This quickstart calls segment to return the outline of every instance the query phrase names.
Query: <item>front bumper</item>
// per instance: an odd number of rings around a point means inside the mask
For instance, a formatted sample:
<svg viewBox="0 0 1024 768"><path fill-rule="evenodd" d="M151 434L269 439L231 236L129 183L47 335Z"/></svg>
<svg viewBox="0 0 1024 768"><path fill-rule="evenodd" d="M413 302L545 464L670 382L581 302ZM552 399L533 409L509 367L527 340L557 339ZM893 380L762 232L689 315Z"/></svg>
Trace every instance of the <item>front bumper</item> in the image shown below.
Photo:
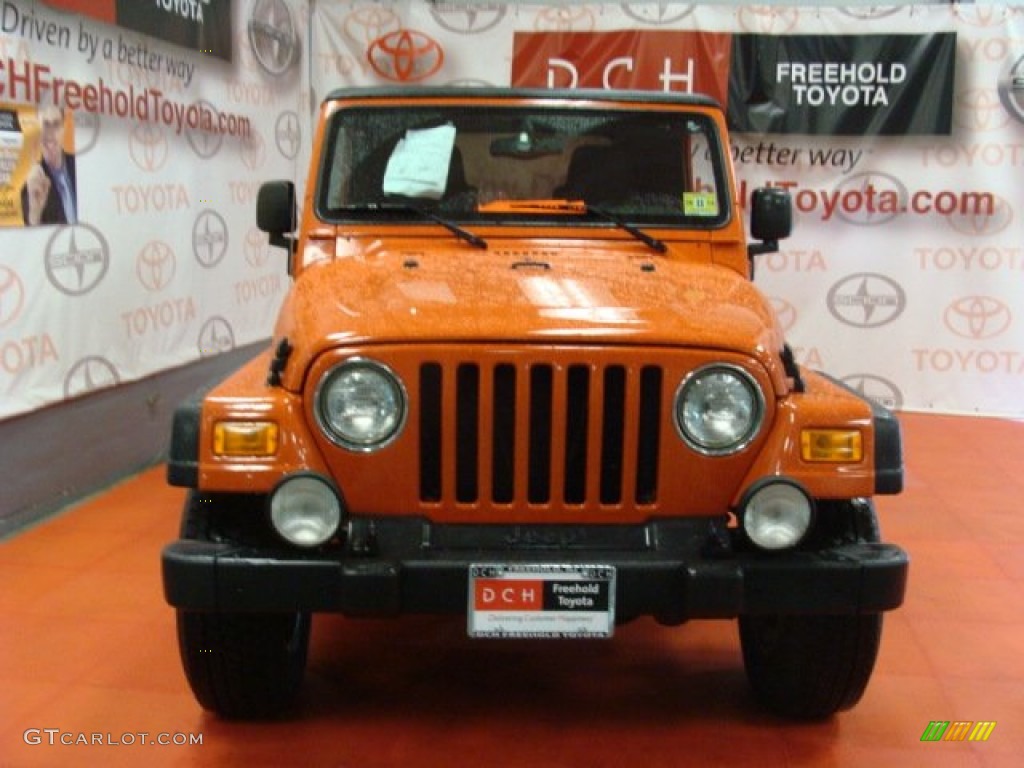
<svg viewBox="0 0 1024 768"><path fill-rule="evenodd" d="M425 524L388 522L375 530L372 545L307 556L218 542L179 540L165 547L162 557L165 599L176 608L198 611L249 612L305 611L341 613L350 616L395 616L405 613L466 613L471 564L515 564L604 565L616 568L616 612L621 619L648 614L671 624L695 618L730 618L745 614L841 614L872 613L896 608L903 602L909 558L898 546L878 543L851 544L820 551L767 555L734 553L721 543L728 536L722 531L697 530L686 522L663 522L603 530L554 526L525 530L517 527L498 530L455 526L442 533Z"/></svg>

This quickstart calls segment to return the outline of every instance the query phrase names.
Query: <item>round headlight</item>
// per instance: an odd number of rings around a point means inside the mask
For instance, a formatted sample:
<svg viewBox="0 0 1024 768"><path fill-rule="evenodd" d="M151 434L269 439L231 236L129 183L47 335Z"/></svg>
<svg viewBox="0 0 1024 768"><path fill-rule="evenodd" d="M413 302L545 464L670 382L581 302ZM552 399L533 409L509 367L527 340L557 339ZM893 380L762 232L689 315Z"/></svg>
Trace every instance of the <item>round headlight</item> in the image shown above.
<svg viewBox="0 0 1024 768"><path fill-rule="evenodd" d="M760 388L750 375L741 369L731 366L715 365L699 369L691 374L682 385L676 399L676 421L681 434L690 445L700 452L711 455L729 454L741 450L751 441L760 426L763 410L763 398Z"/></svg>
<svg viewBox="0 0 1024 768"><path fill-rule="evenodd" d="M402 384L390 370L379 363L362 359L353 359L341 364L326 374L319 385L316 401L316 416L321 427L331 440L341 446L356 451L370 451L382 447L396 437L404 423L406 411L406 397Z"/></svg>
<svg viewBox="0 0 1024 768"><path fill-rule="evenodd" d="M281 537L290 543L302 547L316 547L328 541L337 531L341 521L342 511L338 496L326 481L314 475L298 475L286 479L274 490L270 498L270 516L273 527Z"/></svg>
<svg viewBox="0 0 1024 768"><path fill-rule="evenodd" d="M803 539L811 525L812 517L812 503L803 490L793 483L784 481L772 481L760 486L750 494L741 510L742 526L746 535L757 547L767 550L779 550L793 547Z"/></svg>

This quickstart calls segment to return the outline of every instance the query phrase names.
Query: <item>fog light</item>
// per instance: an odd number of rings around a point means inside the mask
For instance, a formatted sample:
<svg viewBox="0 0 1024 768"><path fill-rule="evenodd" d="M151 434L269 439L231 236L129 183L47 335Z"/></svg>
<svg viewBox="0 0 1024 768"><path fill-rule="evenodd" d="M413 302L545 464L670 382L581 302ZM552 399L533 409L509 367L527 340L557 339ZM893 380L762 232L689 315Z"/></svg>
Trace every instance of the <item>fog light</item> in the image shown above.
<svg viewBox="0 0 1024 768"><path fill-rule="evenodd" d="M860 430L819 429L804 429L801 434L801 454L804 461L813 462L860 462L863 457L862 439Z"/></svg>
<svg viewBox="0 0 1024 768"><path fill-rule="evenodd" d="M767 550L779 550L793 547L801 541L811 526L813 509L811 501L804 491L791 481L768 481L750 493L742 507L742 527L747 536L757 547Z"/></svg>
<svg viewBox="0 0 1024 768"><path fill-rule="evenodd" d="M316 547L329 540L337 531L341 522L342 512L340 500L329 483L316 475L298 475L286 479L274 490L270 499L270 516L273 527L282 538L294 545L301 547Z"/></svg>

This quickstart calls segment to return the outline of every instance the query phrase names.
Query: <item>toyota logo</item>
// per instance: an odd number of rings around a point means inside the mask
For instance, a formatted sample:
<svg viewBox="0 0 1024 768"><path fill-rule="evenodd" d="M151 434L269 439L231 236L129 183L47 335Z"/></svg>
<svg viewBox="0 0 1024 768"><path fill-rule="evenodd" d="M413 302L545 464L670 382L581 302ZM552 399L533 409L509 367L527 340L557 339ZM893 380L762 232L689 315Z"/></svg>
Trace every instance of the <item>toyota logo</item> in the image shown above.
<svg viewBox="0 0 1024 768"><path fill-rule="evenodd" d="M161 290L169 285L174 276L176 269L176 261L174 253L166 243L157 239L146 244L137 256L136 267L136 274L144 288L154 293Z"/></svg>
<svg viewBox="0 0 1024 768"><path fill-rule="evenodd" d="M890 410L901 410L904 402L904 396L900 389L891 381L882 377L872 374L852 374L842 378L841 381L849 387L863 396Z"/></svg>
<svg viewBox="0 0 1024 768"><path fill-rule="evenodd" d="M780 297L771 297L770 302L775 312L777 318L783 330L787 332L795 326L798 318L798 313L796 308L792 303L785 299Z"/></svg>
<svg viewBox="0 0 1024 768"><path fill-rule="evenodd" d="M958 124L969 130L981 132L1001 129L1009 123L1009 117L1001 105L999 96L991 90L978 88L966 90L959 93L956 98L959 107L958 114Z"/></svg>
<svg viewBox="0 0 1024 768"><path fill-rule="evenodd" d="M267 152L266 143L259 131L253 130L246 141L242 142L239 146L240 156L244 165L251 171L258 171L264 164L267 157Z"/></svg>
<svg viewBox="0 0 1024 768"><path fill-rule="evenodd" d="M86 356L77 361L66 374L64 382L64 398L68 399L115 386L120 383L120 378L116 367L106 358L98 356Z"/></svg>
<svg viewBox="0 0 1024 768"><path fill-rule="evenodd" d="M49 282L62 293L71 296L79 296L90 292L102 281L109 267L109 250L107 242L101 233L90 225L81 223L75 226L58 228L49 239L45 247L45 269Z"/></svg>
<svg viewBox="0 0 1024 768"><path fill-rule="evenodd" d="M280 114L275 125L275 139L278 150L286 159L294 159L298 154L301 144L301 130L298 113L291 111L285 111Z"/></svg>
<svg viewBox="0 0 1024 768"><path fill-rule="evenodd" d="M902 287L889 277L874 273L857 273L844 278L831 287L827 296L827 305L830 312L836 319L847 325L864 328L872 328L885 325L893 321L902 314L906 307L906 295Z"/></svg>
<svg viewBox="0 0 1024 768"><path fill-rule="evenodd" d="M205 159L212 157L217 154L223 142L223 135L219 133L193 129L187 129L185 133L187 141L198 157ZM196 101L196 105L204 108L213 114L219 116L221 112L211 103L203 99Z"/></svg>
<svg viewBox="0 0 1024 768"><path fill-rule="evenodd" d="M19 317L25 301L25 289L19 275L7 266L0 265L0 328L7 326Z"/></svg>
<svg viewBox="0 0 1024 768"><path fill-rule="evenodd" d="M1013 16L1018 12L1013 6L1001 7L987 4L971 5L966 6L956 3L951 8L955 16L961 21L972 26L983 28L998 28L1002 29L1004 25L1013 23Z"/></svg>
<svg viewBox="0 0 1024 768"><path fill-rule="evenodd" d="M359 7L346 17L342 25L346 36L358 45L367 48L376 40L401 29L401 19L393 10L374 5Z"/></svg>
<svg viewBox="0 0 1024 768"><path fill-rule="evenodd" d="M198 338L198 349L201 357L211 357L232 350L235 345L235 340L233 330L229 322L221 316L214 316L207 320L200 330Z"/></svg>
<svg viewBox="0 0 1024 768"><path fill-rule="evenodd" d="M540 32L560 32L593 31L596 25L593 11L589 8L584 6L574 6L572 7L549 7L543 8L538 11L534 21L534 30Z"/></svg>
<svg viewBox="0 0 1024 768"><path fill-rule="evenodd" d="M444 51L438 42L421 32L409 29L400 29L375 40L370 46L366 55L371 66L376 73L383 78L399 82L416 82L426 79L441 69L444 61Z"/></svg>
<svg viewBox="0 0 1024 768"><path fill-rule="evenodd" d="M251 49L260 66L270 75L279 76L286 72L297 59L299 43L294 22L288 5L282 0L256 0L252 8L248 25L248 35Z"/></svg>
<svg viewBox="0 0 1024 768"><path fill-rule="evenodd" d="M250 266L256 269L260 269L266 265L269 259L269 250L268 235L257 228L250 228L246 235L243 247L246 261Z"/></svg>
<svg viewBox="0 0 1024 768"><path fill-rule="evenodd" d="M679 4L667 2L637 4L621 3L620 7L626 15L638 22L655 26L662 26L676 23L686 18L692 14L695 8L695 4Z"/></svg>
<svg viewBox="0 0 1024 768"><path fill-rule="evenodd" d="M455 3L433 2L430 6L430 12L437 24L448 31L458 34L469 35L478 34L496 27L504 18L507 12L507 5L495 3Z"/></svg>
<svg viewBox="0 0 1024 768"><path fill-rule="evenodd" d="M952 229L961 234L976 237L991 236L1002 232L1010 226L1014 219L1013 209L1005 198L992 195L994 206L991 213L955 213L948 215L946 219Z"/></svg>
<svg viewBox="0 0 1024 768"><path fill-rule="evenodd" d="M739 7L737 15L739 23L743 31L756 34L777 35L786 34L795 28L799 18L799 11L794 8L779 8L763 5L745 5Z"/></svg>
<svg viewBox="0 0 1024 768"><path fill-rule="evenodd" d="M966 296L952 302L944 311L943 319L948 330L960 337L973 340L991 339L1006 332L1012 323L1012 315L1008 306L1000 300L990 296Z"/></svg>
<svg viewBox="0 0 1024 768"><path fill-rule="evenodd" d="M199 264L205 268L212 268L219 264L226 254L229 240L226 221L219 213L211 209L205 209L199 213L194 222L192 232L192 244L194 256Z"/></svg>
<svg viewBox="0 0 1024 768"><path fill-rule="evenodd" d="M162 128L149 123L137 123L131 132L129 138L129 151L132 159L140 170L151 173L160 170L168 158L169 152L168 142Z"/></svg>

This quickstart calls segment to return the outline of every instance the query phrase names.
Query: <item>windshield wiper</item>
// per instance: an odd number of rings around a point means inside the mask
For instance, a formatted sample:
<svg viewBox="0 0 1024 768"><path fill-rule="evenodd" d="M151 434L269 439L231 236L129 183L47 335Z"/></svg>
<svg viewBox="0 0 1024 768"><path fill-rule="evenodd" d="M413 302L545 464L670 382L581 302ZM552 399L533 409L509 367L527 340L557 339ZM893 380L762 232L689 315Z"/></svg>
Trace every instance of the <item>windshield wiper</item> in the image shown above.
<svg viewBox="0 0 1024 768"><path fill-rule="evenodd" d="M413 212L442 226L459 238L476 247L482 249L488 249L487 241L480 237L426 208L404 201L384 201L359 205L345 206L344 211L390 211Z"/></svg>
<svg viewBox="0 0 1024 768"><path fill-rule="evenodd" d="M664 242L652 236L616 215L602 208L586 203L586 214L607 220L614 224L659 253L665 253L668 248Z"/></svg>

